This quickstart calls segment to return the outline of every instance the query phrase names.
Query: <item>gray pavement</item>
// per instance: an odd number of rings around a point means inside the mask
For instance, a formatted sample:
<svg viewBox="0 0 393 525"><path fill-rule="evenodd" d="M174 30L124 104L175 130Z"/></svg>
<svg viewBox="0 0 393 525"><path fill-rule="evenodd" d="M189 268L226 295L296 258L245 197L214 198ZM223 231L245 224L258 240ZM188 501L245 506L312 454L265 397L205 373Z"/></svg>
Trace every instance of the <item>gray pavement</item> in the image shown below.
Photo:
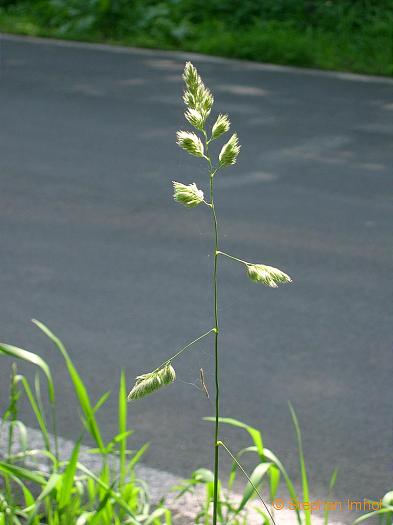
<svg viewBox="0 0 393 525"><path fill-rule="evenodd" d="M199 56L191 56L216 98L216 111L228 112L243 146L238 165L218 175L217 200L223 249L248 260L275 265L293 275L294 284L273 291L249 282L240 267L223 259L220 264L220 283L222 346L222 413L250 423L263 430L265 444L285 460L294 476L298 476L296 447L286 401L291 400L300 418L314 496L322 497L333 466L340 467L336 498L378 498L391 487L392 433L392 356L393 84L392 80L315 72ZM60 356L29 321L33 316L45 322L64 340L94 399L107 390L116 390L120 369L125 367L131 387L134 376L155 367L178 348L212 326L212 298L210 288L212 239L207 209L186 210L171 201L171 181L195 182L206 189L204 165L177 149L174 132L184 126L180 76L185 59L192 55L45 42L3 36L1 41L0 114L0 298L0 339L40 353L54 368L61 402L60 434L75 439L80 426L72 391ZM200 419L213 413L213 407L198 387L199 368L203 366L209 388L213 390L211 341L206 340L177 363L178 381L174 386L129 407L130 424L136 431L134 442L152 441L146 464L182 475L211 462L212 427ZM101 413L107 437L113 435L116 423L115 394ZM0 371L0 409L5 407L9 369L2 359ZM249 443L244 433L225 429L224 435L234 450Z"/></svg>

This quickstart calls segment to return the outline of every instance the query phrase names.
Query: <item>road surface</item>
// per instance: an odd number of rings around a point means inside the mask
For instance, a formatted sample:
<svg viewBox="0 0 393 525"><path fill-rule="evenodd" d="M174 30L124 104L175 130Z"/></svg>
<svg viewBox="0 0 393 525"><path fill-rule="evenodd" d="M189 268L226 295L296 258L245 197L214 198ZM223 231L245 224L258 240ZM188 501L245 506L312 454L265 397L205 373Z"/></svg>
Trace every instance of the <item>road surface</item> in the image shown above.
<svg viewBox="0 0 393 525"><path fill-rule="evenodd" d="M216 98L215 111L228 113L242 145L238 164L217 175L217 202L223 250L248 260L278 266L293 276L294 284L271 290L248 281L242 268L228 260L220 260L219 290L221 305L222 413L262 428L265 444L283 458L298 480L296 445L287 402L292 401L301 423L314 496L323 497L333 466L340 468L335 497L359 499L381 497L391 486L392 341L393 141L393 84L392 80L298 70L201 56L191 56ZM171 181L195 182L205 190L208 184L203 162L185 155L175 144L175 130L184 128L181 73L185 60L192 55L40 41L3 36L1 44L0 211L1 270L0 275L0 339L39 353L54 367L61 408L60 433L67 438L77 438L80 425L73 394L61 357L29 321L33 316L45 322L64 340L94 399L107 390L116 390L120 369L125 368L130 388L136 375L155 368L177 349L212 327L212 236L208 209L187 210L172 201ZM149 440L152 444L145 463L185 476L194 468L211 465L212 426L200 419L213 413L212 401L207 400L198 383L200 367L204 368L208 389L213 393L212 339L206 340L176 363L178 382L160 393L129 406L130 425L136 430L133 445ZM101 411L106 436L113 436L116 423L116 394ZM233 450L249 444L247 435L237 429L223 432ZM3 360L0 371L1 409L5 408L9 368Z"/></svg>

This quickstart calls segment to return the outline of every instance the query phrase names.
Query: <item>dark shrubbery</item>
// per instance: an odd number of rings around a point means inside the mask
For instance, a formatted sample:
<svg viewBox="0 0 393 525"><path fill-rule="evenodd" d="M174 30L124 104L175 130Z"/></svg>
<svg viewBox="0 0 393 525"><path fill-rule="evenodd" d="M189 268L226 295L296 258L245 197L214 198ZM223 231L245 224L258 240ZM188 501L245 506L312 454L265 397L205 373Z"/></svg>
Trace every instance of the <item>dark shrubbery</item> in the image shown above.
<svg viewBox="0 0 393 525"><path fill-rule="evenodd" d="M0 0L0 30L12 32L64 38L105 41L138 46L186 50L275 63L387 75L393 75L393 0L208 0L99 0Z"/></svg>

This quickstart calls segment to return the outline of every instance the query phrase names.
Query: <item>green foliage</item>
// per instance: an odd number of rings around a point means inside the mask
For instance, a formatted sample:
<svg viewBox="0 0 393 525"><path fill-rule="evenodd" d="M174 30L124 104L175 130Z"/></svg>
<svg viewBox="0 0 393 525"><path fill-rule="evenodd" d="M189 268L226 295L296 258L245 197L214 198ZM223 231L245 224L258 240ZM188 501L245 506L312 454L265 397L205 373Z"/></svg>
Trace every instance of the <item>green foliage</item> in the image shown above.
<svg viewBox="0 0 393 525"><path fill-rule="evenodd" d="M302 445L302 438L300 428L295 411L290 404L290 409L298 447L298 453L302 486L302 496L298 493L281 460L269 449L263 446L262 434L259 430L232 418L220 418L220 423L245 430L251 438L253 444L241 449L235 456L223 442L219 442L232 459L232 467L226 483L220 482L220 525L243 525L249 523L252 502L254 512L262 516L264 525L274 524L275 520L266 502L272 503L280 494L284 495L288 493L292 501L310 503L308 478ZM211 491L211 485L213 474L203 469L197 469L191 477L175 488L178 493L177 497L181 498L185 494L194 492L196 487L201 486L205 487L205 503L195 517L195 524L210 524L213 499ZM232 490L239 470L248 481L239 500L235 498ZM295 508L298 525L312 525L312 513L306 506L304 511ZM246 455L255 456L255 465L249 476L241 465L241 458ZM337 470L334 470L328 488L326 501L330 500L337 476ZM325 511L325 525L328 523L328 511ZM204 419L215 423L215 418L208 417ZM255 497L259 498L261 504L257 505ZM363 517L358 521L367 518Z"/></svg>
<svg viewBox="0 0 393 525"><path fill-rule="evenodd" d="M0 26L3 30L48 36L115 42L147 47L179 49L282 64L388 75L393 75L392 45L393 28L393 3L389 0L277 0L212 0L208 2L200 0L57 0L0 0Z"/></svg>
<svg viewBox="0 0 393 525"><path fill-rule="evenodd" d="M128 450L128 438L132 432L127 427L126 383L125 376L121 372L118 396L118 434L106 444L103 439L96 417L96 413L110 395L106 394L93 406L85 385L62 342L42 323L35 321L36 325L50 338L64 358L77 398L85 429L68 458L64 458L59 455L56 435L52 437L48 425L48 418L41 398L40 383L37 377L33 387L25 376L18 374L14 365L11 377L9 404L1 419L0 432L7 431L7 449L0 462L0 525L101 525L140 524L149 525L171 524L171 513L163 507L151 508L144 483L136 478L134 468L146 449L146 445L136 452ZM36 366L42 371L48 386L48 399L52 408L50 419L56 419L55 391L53 378L49 367L45 361L37 355L10 345L0 344L0 356L10 356ZM24 393L35 416L43 438L44 449L32 449L28 447L26 428L19 419L18 403ZM81 462L80 455L82 441L86 430L95 441L97 448L89 451L100 458L98 470L94 472ZM32 458L41 458L39 463L32 462ZM20 442L17 448L16 436ZM54 423L51 428L57 429ZM41 468L45 462L46 468Z"/></svg>
<svg viewBox="0 0 393 525"><path fill-rule="evenodd" d="M382 500L382 505L379 509L374 511L368 512L359 517L354 521L354 525L370 519L371 518L379 518L381 524L388 525L392 525L393 521L393 491L389 491L383 496ZM378 506L379 502L373 502Z"/></svg>

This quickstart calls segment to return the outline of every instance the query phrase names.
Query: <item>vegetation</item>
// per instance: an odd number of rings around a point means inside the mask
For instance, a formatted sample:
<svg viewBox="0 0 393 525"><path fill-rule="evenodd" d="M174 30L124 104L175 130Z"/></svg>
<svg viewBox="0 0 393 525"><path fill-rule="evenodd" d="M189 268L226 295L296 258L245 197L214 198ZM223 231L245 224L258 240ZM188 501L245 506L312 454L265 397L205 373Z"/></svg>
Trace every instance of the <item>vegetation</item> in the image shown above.
<svg viewBox="0 0 393 525"><path fill-rule="evenodd" d="M208 2L199 0L0 0L0 30L26 34L115 43L137 46L191 51L282 64L383 75L393 75L393 3L389 0L257 0L212 0Z"/></svg>
<svg viewBox="0 0 393 525"><path fill-rule="evenodd" d="M218 272L218 259L223 256L243 266L247 274L252 281L274 288L281 284L292 282L291 278L279 269L267 265L250 263L219 250L218 218L215 203L215 178L222 170L236 164L240 149L237 134L233 133L229 139L222 147L217 159L213 158L209 151L210 144L230 131L230 122L227 115L219 115L212 126L207 124L213 105L214 99L210 91L204 84L195 67L189 61L185 67L183 77L185 84L185 90L183 98L186 107L185 118L195 131L177 131L177 143L186 153L206 161L209 186L209 200L205 200L203 192L194 183L187 185L174 181L174 199L188 208L193 208L199 205L205 205L211 213L214 243L213 248L212 288L213 302L213 328L187 345L152 372L137 377L136 383L129 395L130 401L149 394L165 385L175 381L176 375L172 365L174 359L204 337L214 333L215 401L215 428L213 445L214 453L213 500L213 525L217 524L219 517L219 446L227 447L219 439L220 406L219 327L219 304L217 280Z"/></svg>
<svg viewBox="0 0 393 525"><path fill-rule="evenodd" d="M36 374L34 381L31 385L26 376L20 374L14 363L11 375L8 406L0 420L0 437L6 434L7 448L0 452L0 525L118 525L122 524L167 525L174 523L172 513L161 504L154 507L149 503L148 489L143 481L135 477L135 468L146 449L146 444L139 451L129 451L127 441L132 432L128 429L126 403L126 378L121 372L118 395L118 434L108 443L103 443L96 415L109 397L109 393L104 394L93 406L84 383L61 341L43 324L35 321L62 354L78 400L85 431L77 440L69 458L59 454L56 431L56 419L60 414L56 399L54 380L50 369L45 361L37 355L17 347L0 343L0 356L8 356L16 360L22 360L38 368L46 381L46 395L42 395L40 375ZM276 497L282 495L284 487L291 500L305 503L310 502L310 490L302 445L302 438L295 411L290 407L297 440L302 484L300 494L282 462L273 451L264 446L262 434L258 429L231 418L220 418L220 423L238 428L250 436L252 443L235 454L220 440L219 445L229 454L233 462L227 483L219 482L218 521L221 525L249 525L258 516L262 525L275 525L275 517L264 501L285 501ZM196 509L193 523L207 525L211 524L211 510L214 499L214 472L202 467L175 489L178 499L202 486L205 492L205 501ZM43 449L29 448L28 431L19 417L19 404L23 395L27 397L42 435ZM383 525L391 525L393 516L393 492L389 491L382 499L382 509L366 513L355 520L354 525L374 517L381 517ZM84 438L90 435L97 446L88 452L100 458L94 471L81 462L80 452ZM306 506L304 511L297 508L295 512L298 525L312 525L313 513ZM239 470L248 481L239 499L232 491ZM249 476L239 462L245 455L255 457L255 466ZM331 501L337 473L335 469L331 477L326 500ZM328 524L330 512L326 509L323 523ZM46 397L49 401L49 414L44 407ZM257 505L254 499L256 495L262 502ZM216 418L205 418L214 423Z"/></svg>
<svg viewBox="0 0 393 525"><path fill-rule="evenodd" d="M263 525L276 524L273 514L275 506L273 502L282 503L286 500L280 498L276 499L279 494L280 483L282 479L291 501L305 503L304 511L299 508L294 508L298 525L312 525L312 516L308 477L302 446L302 439L299 422L291 404L290 409L296 435L302 483L302 492L300 496L294 484L280 459L269 449L264 446L261 432L255 428L232 418L220 418L220 422L246 431L251 438L253 444L244 448L234 455L224 443L220 441L220 445L229 454L233 461L231 471L224 490L222 489L223 485L220 481L219 504L218 511L220 524L229 525L248 525L251 509L249 503L255 495L261 500L262 506L253 506L254 515L261 516ZM205 503L195 517L195 524L203 524L210 523L209 516L214 494L212 488L214 480L214 474L206 469L198 469L179 489L179 497L188 492L193 491L196 486L204 485L206 494ZM234 499L231 492L239 469L248 482L240 499ZM257 463L249 477L239 460L246 455L253 455ZM329 484L326 501L330 499L336 480L337 472L335 468ZM270 510L260 492L261 488L266 478L270 478L265 492L271 505ZM324 513L324 524L328 525L329 511L327 507ZM214 418L206 418L206 420L214 422Z"/></svg>
<svg viewBox="0 0 393 525"><path fill-rule="evenodd" d="M379 518L379 523L386 525L392 525L393 521L393 491L388 491L383 497L381 501L383 506L377 510L372 511L366 513L359 517L354 521L354 525L373 518Z"/></svg>
<svg viewBox="0 0 393 525"><path fill-rule="evenodd" d="M77 439L70 457L62 458L59 452L56 421L58 416L54 381L50 369L45 361L37 355L20 348L6 344L0 344L0 354L25 361L37 367L44 374L47 385L47 397L50 405L49 418L45 409L38 373L32 386L26 376L20 374L14 365L10 385L9 405L0 420L0 432L7 432L7 450L0 455L0 525L83 525L87 524L96 525L142 524L149 525L171 524L171 513L162 506L152 510L145 485L135 477L135 466L145 451L146 445L137 451L129 451L127 442L131 432L127 427L126 382L124 374L120 376L118 399L118 432L111 441L105 443L95 415L109 397L109 393L104 394L93 406L85 386L62 342L42 323L35 321L36 325L50 338L64 358L78 401L85 430ZM26 395L42 434L43 449L29 449L27 429L19 418L18 405L22 392ZM101 465L98 472L94 472L81 462L79 457L81 445L86 433L94 440L96 448L90 451L101 459ZM115 454L117 462L109 461Z"/></svg>

